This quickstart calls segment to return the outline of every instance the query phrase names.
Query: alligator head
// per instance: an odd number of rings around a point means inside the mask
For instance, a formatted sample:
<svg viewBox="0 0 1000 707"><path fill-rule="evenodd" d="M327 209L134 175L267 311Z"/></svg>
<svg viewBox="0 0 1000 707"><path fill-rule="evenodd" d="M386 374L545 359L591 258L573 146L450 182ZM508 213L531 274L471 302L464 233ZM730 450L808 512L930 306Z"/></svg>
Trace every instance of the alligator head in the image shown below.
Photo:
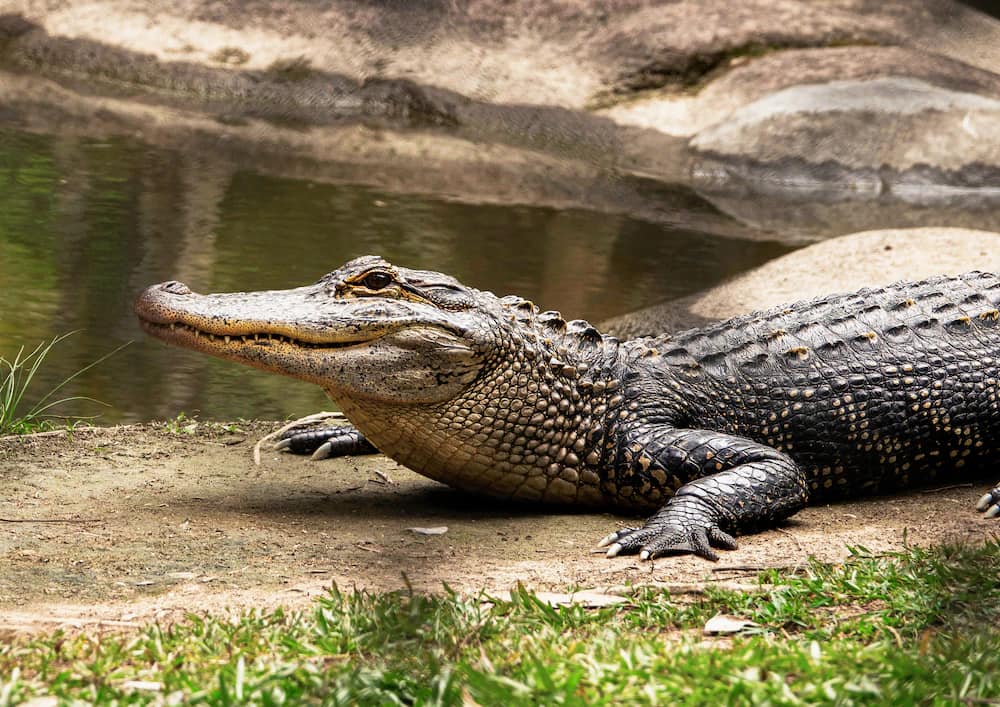
<svg viewBox="0 0 1000 707"><path fill-rule="evenodd" d="M202 295L175 281L152 286L140 294L134 307L144 329L152 335L178 345L319 384L336 400L345 397L384 403L427 404L451 399L476 376L484 362L484 353L492 348L494 327L488 326L489 312L482 293L466 288L447 275L395 267L382 259L370 256L355 259L312 285L288 290Z"/></svg>
<svg viewBox="0 0 1000 707"><path fill-rule="evenodd" d="M602 360L613 358L617 345L584 322L565 322L556 312L541 312L529 302L515 297L502 298L464 286L446 275L397 267L378 257L367 256L353 260L309 286L279 291L201 295L174 281L152 286L140 294L134 307L146 332L171 343L312 382L322 386L358 429L383 452L416 471L458 487L505 496L595 503L597 477L565 470L583 456L600 454L604 430L596 414L606 409L602 398L613 397L613 386L594 382Z"/></svg>

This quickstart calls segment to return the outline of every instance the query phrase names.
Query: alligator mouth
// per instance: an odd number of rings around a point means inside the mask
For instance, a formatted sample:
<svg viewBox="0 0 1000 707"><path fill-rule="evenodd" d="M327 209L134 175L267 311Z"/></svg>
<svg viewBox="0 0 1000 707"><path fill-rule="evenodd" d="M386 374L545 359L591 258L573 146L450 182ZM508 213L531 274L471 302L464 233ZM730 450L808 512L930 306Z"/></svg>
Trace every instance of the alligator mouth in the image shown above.
<svg viewBox="0 0 1000 707"><path fill-rule="evenodd" d="M174 343L192 344L196 347L200 344L222 346L245 345L265 347L275 344L290 346L302 349L344 349L370 343L374 339L363 339L344 341L311 342L282 334L270 332L257 332L244 334L236 333L220 333L207 331L182 322L161 323L140 317L140 323L146 332L161 339Z"/></svg>

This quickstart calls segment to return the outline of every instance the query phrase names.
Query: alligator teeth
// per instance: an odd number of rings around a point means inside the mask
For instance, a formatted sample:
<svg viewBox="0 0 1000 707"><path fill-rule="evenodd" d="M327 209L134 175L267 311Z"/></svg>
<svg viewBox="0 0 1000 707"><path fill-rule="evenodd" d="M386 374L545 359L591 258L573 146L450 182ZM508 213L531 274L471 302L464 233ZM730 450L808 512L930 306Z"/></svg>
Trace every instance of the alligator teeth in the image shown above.
<svg viewBox="0 0 1000 707"><path fill-rule="evenodd" d="M224 342L227 344L229 344L231 340L231 337L227 335L225 336L224 337Z"/></svg>

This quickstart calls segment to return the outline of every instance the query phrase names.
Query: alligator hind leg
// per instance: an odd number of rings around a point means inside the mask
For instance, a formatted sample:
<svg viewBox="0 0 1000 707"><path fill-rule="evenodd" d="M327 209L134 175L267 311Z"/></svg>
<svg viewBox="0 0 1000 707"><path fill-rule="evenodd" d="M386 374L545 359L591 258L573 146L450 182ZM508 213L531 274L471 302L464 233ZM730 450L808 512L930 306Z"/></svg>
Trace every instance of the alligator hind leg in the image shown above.
<svg viewBox="0 0 1000 707"><path fill-rule="evenodd" d="M348 424L299 431L288 431L274 447L279 450L286 450L299 454L311 454L314 460L340 456L374 454L379 452L356 427Z"/></svg>
<svg viewBox="0 0 1000 707"><path fill-rule="evenodd" d="M979 511L983 511L986 518L993 518L1000 517L1000 484L999 484L980 499L977 504L976 509Z"/></svg>
<svg viewBox="0 0 1000 707"><path fill-rule="evenodd" d="M712 561L719 558L712 548L736 549L734 533L766 527L793 514L806 505L808 496L805 474L789 457L772 448L748 439L712 431L655 427L632 437L625 444L631 455L616 466L614 477L620 490L622 480L634 488L641 484L654 484L658 478L683 482L666 504L641 527L620 530L601 539L599 547L608 547L607 556L637 552L643 561L667 554L692 553Z"/></svg>

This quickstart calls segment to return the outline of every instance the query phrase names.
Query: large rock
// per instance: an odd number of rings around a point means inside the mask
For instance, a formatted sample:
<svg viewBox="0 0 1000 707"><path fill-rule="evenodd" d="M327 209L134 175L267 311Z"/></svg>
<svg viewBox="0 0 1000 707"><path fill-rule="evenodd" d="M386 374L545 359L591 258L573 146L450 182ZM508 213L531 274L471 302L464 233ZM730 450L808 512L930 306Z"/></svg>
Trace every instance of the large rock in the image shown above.
<svg viewBox="0 0 1000 707"><path fill-rule="evenodd" d="M715 126L723 125L747 106L791 87L842 81L865 81L889 77L906 77L951 90L1000 97L1000 75L994 72L975 68L962 61L904 46L881 46L873 45L760 50L759 55L740 55L728 60L695 91L681 92L647 92L617 103L601 112L620 123L652 128L681 137L692 137Z"/></svg>
<svg viewBox="0 0 1000 707"><path fill-rule="evenodd" d="M675 216L657 214L654 193L667 183L695 189L717 204L766 191L775 200L867 201L866 214L892 203L982 210L955 225L994 227L987 217L1000 199L1000 22L951 0L826 0L821 3L798 0L629 0L609 4L601 0L478 0L466 3L255 2L98 0L91 2L0 0L0 88L7 102L13 84L27 76L39 79L41 88L14 110L33 112L54 86L87 102L68 122L136 114L126 104L163 109L149 122L160 135L175 124L246 143L257 140L294 146L300 156L338 162L374 176L398 169L417 176L401 190L427 193L427 181L442 175L449 197L483 199L462 186L463 159L477 172L486 154L505 164L526 164L531 176L552 169L560 182L555 188L520 192L561 193L566 206L589 206L594 179L565 188L562 174L591 174L612 186L596 202L615 203L615 179L650 180L636 215L670 223ZM765 237L795 242L860 228L914 223L878 213L830 228L800 230L778 219ZM446 170L434 171L440 153L449 155ZM58 100L63 113L78 101ZM720 210L742 220L742 209Z"/></svg>
<svg viewBox="0 0 1000 707"><path fill-rule="evenodd" d="M952 228L919 228L862 232L832 239L792 252L710 290L628 314L603 323L602 330L622 338L655 335L815 296L837 292L850 292L864 287L882 285L903 279L912 280L942 274L958 274L971 270L1000 271L1000 233Z"/></svg>
<svg viewBox="0 0 1000 707"><path fill-rule="evenodd" d="M772 93L733 112L728 118L696 135L690 145L704 158L695 170L702 180L726 181L736 176L754 184L804 191L836 192L846 198L878 198L888 193L906 201L921 203L953 200L959 190L975 194L978 190L1000 199L1000 98L970 91L944 88L910 76L888 76L864 80L844 80L797 85Z"/></svg>
<svg viewBox="0 0 1000 707"><path fill-rule="evenodd" d="M611 3L600 0L478 0L461 3L431 2L262 2L220 3L213 0L180 0L137 3L130 0L103 0L72 4L61 0L0 0L0 12L22 13L54 37L102 42L129 51L147 53L164 62L185 62L257 70L301 57L316 69L360 81L372 78L403 78L495 103L547 105L581 110L602 96L622 96L655 89L687 89L726 68L731 59L777 50L806 47L933 44L933 52L971 63L993 61L988 47L1000 37L999 23L949 0L890 0L875 4L862 0L826 0L821 3L793 0L633 0Z"/></svg>

